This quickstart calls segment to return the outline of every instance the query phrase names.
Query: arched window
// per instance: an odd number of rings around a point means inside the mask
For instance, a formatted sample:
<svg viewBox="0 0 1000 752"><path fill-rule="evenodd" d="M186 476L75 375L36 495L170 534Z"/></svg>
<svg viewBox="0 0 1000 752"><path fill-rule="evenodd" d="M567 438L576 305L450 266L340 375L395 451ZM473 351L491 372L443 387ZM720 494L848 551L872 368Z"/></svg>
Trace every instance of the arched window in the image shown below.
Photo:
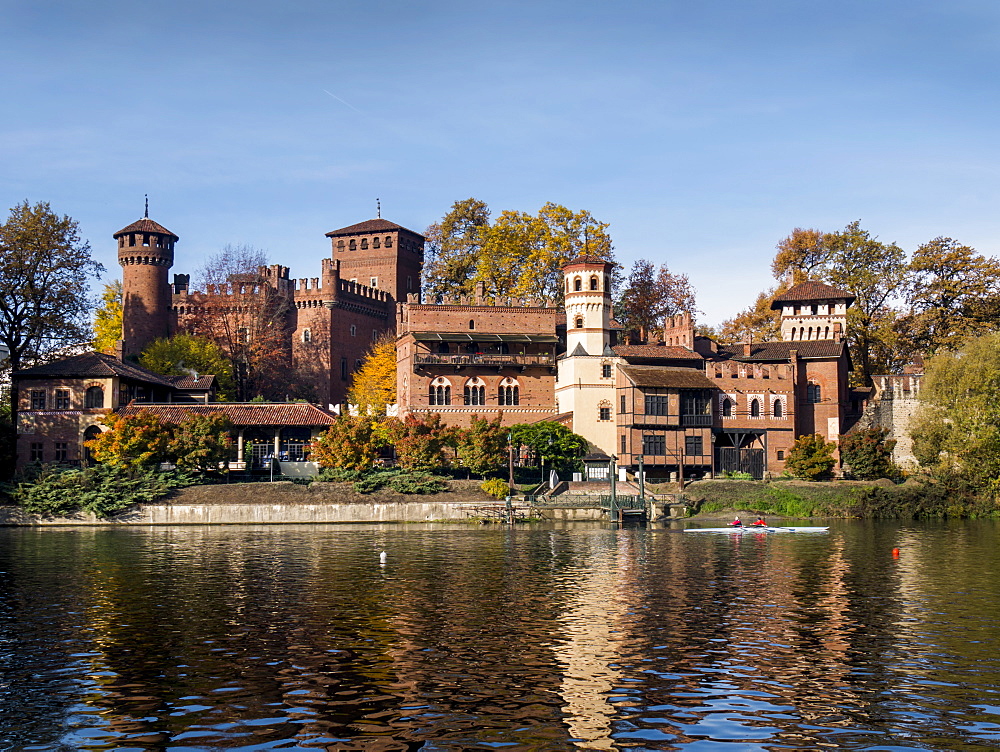
<svg viewBox="0 0 1000 752"><path fill-rule="evenodd" d="M349 242L349 250L353 250L352 251L357 249L357 244L356 240L352 239Z"/></svg>
<svg viewBox="0 0 1000 752"><path fill-rule="evenodd" d="M830 330L829 326L826 326L824 332L824 339L829 339L830 337Z"/></svg>
<svg viewBox="0 0 1000 752"><path fill-rule="evenodd" d="M723 400L722 407L722 413L723 417L732 417L733 413L733 404L732 400L727 397Z"/></svg>
<svg viewBox="0 0 1000 752"><path fill-rule="evenodd" d="M466 382L464 390L464 405L477 406L485 405L485 383L476 376Z"/></svg>
<svg viewBox="0 0 1000 752"><path fill-rule="evenodd" d="M362 250L367 250L368 248L368 240L364 237L361 241L360 246Z"/></svg>
<svg viewBox="0 0 1000 752"><path fill-rule="evenodd" d="M578 276L574 281L574 291L581 291L582 289L582 281Z"/></svg>
<svg viewBox="0 0 1000 752"><path fill-rule="evenodd" d="M584 320L582 316L578 316L575 321L575 327L579 329L579 328L583 328L584 324Z"/></svg>
<svg viewBox="0 0 1000 752"><path fill-rule="evenodd" d="M437 377L432 381L430 385L429 404L433 406L446 406L451 404L451 386L447 379L441 377Z"/></svg>
<svg viewBox="0 0 1000 752"><path fill-rule="evenodd" d="M783 409L783 405L781 399L776 399L773 405L772 411L773 417L778 418L782 418L784 413Z"/></svg>
<svg viewBox="0 0 1000 752"><path fill-rule="evenodd" d="M384 244L386 248L392 247L392 237L390 236L386 236L385 239Z"/></svg>
<svg viewBox="0 0 1000 752"><path fill-rule="evenodd" d="M590 290L599 290L599 284L598 277L592 276L590 279Z"/></svg>
<svg viewBox="0 0 1000 752"><path fill-rule="evenodd" d="M311 342L311 330L308 328L304 328L301 335L301 340L303 343L307 343Z"/></svg>
<svg viewBox="0 0 1000 752"><path fill-rule="evenodd" d="M757 398L753 398L750 403L750 411L749 413L750 417L760 417L760 403Z"/></svg>
<svg viewBox="0 0 1000 752"><path fill-rule="evenodd" d="M374 237L372 243L372 247L376 249L380 248L380 240L378 237Z"/></svg>
<svg viewBox="0 0 1000 752"><path fill-rule="evenodd" d="M498 394L498 404L502 406L510 406L519 405L519 385L515 379L508 377L500 382Z"/></svg>
<svg viewBox="0 0 1000 752"><path fill-rule="evenodd" d="M475 324L474 320L470 320L469 323L469 328L470 330L474 330L475 328Z"/></svg>
<svg viewBox="0 0 1000 752"><path fill-rule="evenodd" d="M102 387L98 386L90 386L85 393L85 408L104 408L104 391Z"/></svg>
<svg viewBox="0 0 1000 752"><path fill-rule="evenodd" d="M822 400L820 385L813 383L808 383L806 387L806 401L809 403L820 403Z"/></svg>

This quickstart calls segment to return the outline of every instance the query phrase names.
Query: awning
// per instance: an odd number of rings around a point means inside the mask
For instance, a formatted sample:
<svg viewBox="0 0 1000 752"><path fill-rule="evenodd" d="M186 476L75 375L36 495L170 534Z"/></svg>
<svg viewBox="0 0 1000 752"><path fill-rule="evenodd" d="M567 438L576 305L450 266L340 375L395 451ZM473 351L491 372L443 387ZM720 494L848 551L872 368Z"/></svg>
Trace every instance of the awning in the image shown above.
<svg viewBox="0 0 1000 752"><path fill-rule="evenodd" d="M506 334L498 334L480 333L476 334L456 333L414 332L410 334L418 341L469 342L486 343L495 342L555 344L560 340L554 335Z"/></svg>

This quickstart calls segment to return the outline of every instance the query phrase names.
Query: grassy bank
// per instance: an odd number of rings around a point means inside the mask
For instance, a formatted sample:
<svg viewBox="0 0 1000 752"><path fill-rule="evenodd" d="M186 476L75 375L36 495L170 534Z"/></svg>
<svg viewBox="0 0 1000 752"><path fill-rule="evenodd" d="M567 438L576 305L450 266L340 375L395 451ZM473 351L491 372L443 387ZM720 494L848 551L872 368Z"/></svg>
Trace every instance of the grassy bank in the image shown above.
<svg viewBox="0 0 1000 752"><path fill-rule="evenodd" d="M1000 509L994 501L960 488L947 487L937 483L913 480L897 486L890 481L845 481L815 482L784 480L767 482L726 480L695 481L685 488L684 495L694 514L709 515L738 511L784 517L846 517L880 519L965 518L999 517Z"/></svg>

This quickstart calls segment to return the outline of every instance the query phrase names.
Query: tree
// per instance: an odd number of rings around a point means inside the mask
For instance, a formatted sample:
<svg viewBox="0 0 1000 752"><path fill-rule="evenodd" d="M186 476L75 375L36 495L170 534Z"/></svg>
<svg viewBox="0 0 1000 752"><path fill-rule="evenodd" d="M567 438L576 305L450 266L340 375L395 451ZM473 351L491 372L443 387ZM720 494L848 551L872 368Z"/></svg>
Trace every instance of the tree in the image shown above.
<svg viewBox="0 0 1000 752"><path fill-rule="evenodd" d="M440 414L424 414L419 418L409 413L403 420L392 418L386 422L387 432L395 448L399 465L408 470L433 471L446 467L449 463L445 453L446 447L457 445L457 432L443 424Z"/></svg>
<svg viewBox="0 0 1000 752"><path fill-rule="evenodd" d="M139 358L139 364L153 372L168 376L179 376L187 374L214 375L217 381L219 399L230 400L235 396L235 386L233 382L231 362L216 342L206 338L182 333L169 338L154 340L144 349Z"/></svg>
<svg viewBox="0 0 1000 752"><path fill-rule="evenodd" d="M770 308L774 298L788 289L788 285L782 284L760 293L754 304L734 317L723 322L718 331L718 339L721 343L730 344L744 341L748 338L754 342L765 342L778 340L780 336L780 312Z"/></svg>
<svg viewBox="0 0 1000 752"><path fill-rule="evenodd" d="M515 446L527 446L538 460L544 459L551 467L565 470L574 469L578 466L579 460L588 452L589 444L586 439L559 423L552 421L542 421L529 424L517 424L511 427L511 434Z"/></svg>
<svg viewBox="0 0 1000 752"><path fill-rule="evenodd" d="M369 470L378 458L379 451L385 444L380 435L375 422L369 417L364 415L356 417L341 415L336 422L312 442L310 450L310 460L317 462L321 467L335 467L356 470Z"/></svg>
<svg viewBox="0 0 1000 752"><path fill-rule="evenodd" d="M941 479L958 481L975 489L996 493L1000 487L1000 406L996 397L1000 391L1000 333L993 333L972 339L958 352L941 351L928 361L920 392L920 408L911 427L914 455L922 466Z"/></svg>
<svg viewBox="0 0 1000 752"><path fill-rule="evenodd" d="M777 252L772 263L772 272L775 279L782 280L789 286L813 279L825 278L826 266L830 260L831 250L828 243L828 235L816 229L795 228L792 233L776 245Z"/></svg>
<svg viewBox="0 0 1000 752"><path fill-rule="evenodd" d="M102 353L115 354L118 343L122 338L122 316L123 312L122 295L122 284L120 280L114 280L104 285L99 305L95 312L93 349Z"/></svg>
<svg viewBox="0 0 1000 752"><path fill-rule="evenodd" d="M451 210L440 222L430 225L425 232L426 239L425 262L423 269L423 289L426 296L433 301L438 295L468 295L473 293L474 279L484 236L490 225L490 211L486 203L474 198L454 202Z"/></svg>
<svg viewBox="0 0 1000 752"><path fill-rule="evenodd" d="M288 346L290 301L286 292L278 288L279 282L271 277L264 252L247 245L234 246L228 244L222 251L209 259L200 275L204 291L195 296L195 313L181 323L187 332L214 341L230 361L236 399L243 402L259 395L270 399L283 397L291 374L291 354Z"/></svg>
<svg viewBox="0 0 1000 752"><path fill-rule="evenodd" d="M195 470L201 472L218 470L220 465L232 456L233 444L231 436L233 425L230 419L224 413L212 413L208 414L192 414L176 426L166 451L168 456L179 468Z"/></svg>
<svg viewBox="0 0 1000 752"><path fill-rule="evenodd" d="M615 307L616 318L625 327L630 339L634 336L641 342L648 342L656 331L662 331L666 317L685 312L694 313L696 305L694 290L686 275L671 273L665 263L657 271L652 263L645 259L639 259L634 262L624 289L619 297Z"/></svg>
<svg viewBox="0 0 1000 752"><path fill-rule="evenodd" d="M911 276L906 297L912 312L905 322L916 349L929 356L942 349L956 350L968 336L983 333L1000 322L1000 261L980 255L974 249L948 237L939 237L920 246L913 255L909 267Z"/></svg>
<svg viewBox="0 0 1000 752"><path fill-rule="evenodd" d="M354 374L347 398L349 403L357 406L361 415L370 415L377 419L385 418L387 406L396 403L396 346L395 337L390 333L385 333L374 343L363 361L361 366Z"/></svg>
<svg viewBox="0 0 1000 752"><path fill-rule="evenodd" d="M859 480L873 480L883 478L897 478L901 473L893 460L892 453L897 441L888 438L889 429L874 427L855 431L840 437L840 451L842 460L849 468L852 475Z"/></svg>
<svg viewBox="0 0 1000 752"><path fill-rule="evenodd" d="M70 346L88 342L91 338L90 314L93 304L88 295L88 279L104 270L91 256L89 244L80 237L78 223L66 215L60 217L53 212L47 202L39 202L33 206L25 201L10 210L7 221L0 226L0 342L9 350L8 367L13 371L25 368ZM16 390L11 390L9 403L12 426L17 424Z"/></svg>
<svg viewBox="0 0 1000 752"><path fill-rule="evenodd" d="M167 459L169 446L176 426L147 411L142 411L132 416L119 416L114 419L109 429L85 444L94 459L99 462L122 468L132 468L159 463Z"/></svg>
<svg viewBox="0 0 1000 752"><path fill-rule="evenodd" d="M828 442L819 434L809 434L798 437L789 451L785 463L786 470L794 476L810 480L821 480L829 477L836 463L833 454L837 447L833 442Z"/></svg>
<svg viewBox="0 0 1000 752"><path fill-rule="evenodd" d="M499 414L492 420L481 418L477 415L473 415L468 429L459 432L458 450L462 463L473 473L484 477L488 474L498 471L506 466L508 457L507 430L502 424L502 419Z"/></svg>

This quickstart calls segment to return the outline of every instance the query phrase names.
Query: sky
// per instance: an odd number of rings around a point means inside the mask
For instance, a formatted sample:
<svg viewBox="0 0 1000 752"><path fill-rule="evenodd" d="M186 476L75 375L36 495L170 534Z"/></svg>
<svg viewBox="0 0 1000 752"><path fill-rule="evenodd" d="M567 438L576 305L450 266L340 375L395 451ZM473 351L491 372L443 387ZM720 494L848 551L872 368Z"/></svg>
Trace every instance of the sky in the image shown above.
<svg viewBox="0 0 1000 752"><path fill-rule="evenodd" d="M142 216L146 193L151 217L179 236L173 272L193 272L226 244L251 244L291 269L292 278L319 276L320 260L331 252L325 232L375 217L379 198L383 217L419 232L443 216L455 201L473 197L486 201L495 216L505 209L535 212L549 200L609 222L617 258L627 270L640 257L688 275L698 294L699 321L714 326L745 308L770 284L774 245L798 226L834 231L855 220L881 240L898 242L907 252L938 236L951 236L991 257L1000 247L1000 145L997 138L1000 77L1000 3L964 1L663 0L647 3L383 1L94 2L0 0L0 209L39 200L76 219L110 280L120 276L112 234Z"/></svg>

